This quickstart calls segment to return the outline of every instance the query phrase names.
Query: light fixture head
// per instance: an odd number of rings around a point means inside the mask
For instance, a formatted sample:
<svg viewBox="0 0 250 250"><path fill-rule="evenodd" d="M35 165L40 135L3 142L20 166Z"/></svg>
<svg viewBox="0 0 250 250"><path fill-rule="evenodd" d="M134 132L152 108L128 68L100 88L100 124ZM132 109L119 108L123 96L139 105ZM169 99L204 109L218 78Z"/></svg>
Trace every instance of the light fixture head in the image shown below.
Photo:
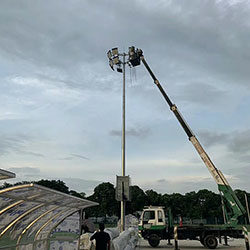
<svg viewBox="0 0 250 250"><path fill-rule="evenodd" d="M133 57L133 56L135 53L135 48L136 47L133 46L129 47L129 57Z"/></svg>
<svg viewBox="0 0 250 250"><path fill-rule="evenodd" d="M143 51L141 49L137 49L136 52L139 57L141 57L143 55Z"/></svg>
<svg viewBox="0 0 250 250"><path fill-rule="evenodd" d="M121 63L118 56L114 56L113 58L113 62L116 66L117 65Z"/></svg>
<svg viewBox="0 0 250 250"><path fill-rule="evenodd" d="M112 59L110 59L109 62L109 64L112 70L114 70L114 64Z"/></svg>
<svg viewBox="0 0 250 250"><path fill-rule="evenodd" d="M107 52L107 55L110 60L111 58L112 60L112 54L110 50Z"/></svg>
<svg viewBox="0 0 250 250"><path fill-rule="evenodd" d="M118 54L118 48L116 47L117 48L112 48L112 54L113 56L117 56Z"/></svg>

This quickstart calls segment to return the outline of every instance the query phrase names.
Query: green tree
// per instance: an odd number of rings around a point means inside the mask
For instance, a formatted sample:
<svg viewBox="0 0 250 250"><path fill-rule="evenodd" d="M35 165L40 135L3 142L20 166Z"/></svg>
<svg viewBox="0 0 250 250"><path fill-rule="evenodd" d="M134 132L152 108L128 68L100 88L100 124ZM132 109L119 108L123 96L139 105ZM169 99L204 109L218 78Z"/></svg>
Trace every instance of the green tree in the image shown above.
<svg viewBox="0 0 250 250"><path fill-rule="evenodd" d="M213 219L217 217L217 221L223 222L221 202L221 198L220 195L208 190L204 189L197 192L192 191L183 195L179 193L167 194L162 195L151 189L145 192L138 186L130 186L131 197L131 201L127 202L126 213L133 213L137 211L141 211L145 205L163 206L166 208L170 207L175 217L179 215L193 219L198 219L202 218L211 223L216 221ZM94 190L94 194L88 197L87 198L88 199L99 203L99 206L87 209L87 214L94 216L120 215L120 202L115 201L115 188L111 183L106 182L97 186ZM43 179L33 183L47 187L55 190L81 198L86 198L86 195L84 192L79 193L73 190L70 190L62 180L45 180ZM235 192L243 206L246 207L245 202L245 191L237 189ZM31 183L31 182L24 181L11 184L4 182L0 187L2 189L17 185L21 185ZM250 208L249 200L250 202L249 193L247 193L248 197L248 203ZM227 202L224 203L228 206Z"/></svg>
<svg viewBox="0 0 250 250"><path fill-rule="evenodd" d="M136 186L130 186L130 189L131 201L126 203L127 205L126 213L128 214L128 213L132 214L137 211L142 211L145 205L146 199L147 197L143 190L140 187Z"/></svg>
<svg viewBox="0 0 250 250"><path fill-rule="evenodd" d="M14 186L28 184L32 183L28 181L23 181L21 182L17 182L13 184L12 184L5 182L4 183L4 184L0 186L0 189L8 188Z"/></svg>
<svg viewBox="0 0 250 250"><path fill-rule="evenodd" d="M40 180L36 182L35 183L39 185L47 187L67 194L71 193L69 191L69 189L63 181L59 180L47 180L41 179L43 180Z"/></svg>
<svg viewBox="0 0 250 250"><path fill-rule="evenodd" d="M157 193L157 192L151 189L152 190L148 190L145 192L146 196L146 205L154 205L158 206L162 205L162 195Z"/></svg>
<svg viewBox="0 0 250 250"><path fill-rule="evenodd" d="M94 201L99 203L99 206L95 207L92 208L87 210L87 214L91 215L92 216L104 216L109 215L109 216L118 214L118 203L115 199L115 190L114 185L108 182L104 183L102 183L97 186L94 190L94 194L88 197L89 200Z"/></svg>
<svg viewBox="0 0 250 250"><path fill-rule="evenodd" d="M213 217L217 217L221 216L222 212L221 207L221 199L220 195L206 189L204 189L197 192L197 205L200 207L201 217L206 218Z"/></svg>
<svg viewBox="0 0 250 250"><path fill-rule="evenodd" d="M179 215L184 216L185 202L184 202L185 200L183 195L178 193L174 193L170 195L169 194L168 205L169 203L168 207L170 207L172 211L174 217L179 216Z"/></svg>
<svg viewBox="0 0 250 250"><path fill-rule="evenodd" d="M245 193L247 195L248 207L250 207L250 194L245 191L238 189L237 189L233 191L235 192L235 193L243 206L246 207Z"/></svg>
<svg viewBox="0 0 250 250"><path fill-rule="evenodd" d="M201 211L197 211L197 208L195 209L192 208L196 207L197 201L197 196L196 192L192 191L185 194L183 198L184 198L183 203L184 201L184 210L182 215L189 218L199 218L201 213L199 212Z"/></svg>
<svg viewBox="0 0 250 250"><path fill-rule="evenodd" d="M70 189L69 194L76 197L85 199L86 198L86 194L83 192L79 193L73 190L71 190Z"/></svg>
<svg viewBox="0 0 250 250"><path fill-rule="evenodd" d="M3 189L8 188L14 186L12 184L5 182L0 186L0 189Z"/></svg>

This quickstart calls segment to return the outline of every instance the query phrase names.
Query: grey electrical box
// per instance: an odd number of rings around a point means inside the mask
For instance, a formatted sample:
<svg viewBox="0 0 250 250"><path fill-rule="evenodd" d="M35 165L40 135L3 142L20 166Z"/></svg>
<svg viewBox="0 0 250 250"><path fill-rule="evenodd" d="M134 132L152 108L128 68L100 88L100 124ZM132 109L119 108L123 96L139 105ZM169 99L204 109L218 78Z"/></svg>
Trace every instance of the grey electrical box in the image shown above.
<svg viewBox="0 0 250 250"><path fill-rule="evenodd" d="M117 176L116 183L116 200L119 201L130 201L130 177L128 176Z"/></svg>

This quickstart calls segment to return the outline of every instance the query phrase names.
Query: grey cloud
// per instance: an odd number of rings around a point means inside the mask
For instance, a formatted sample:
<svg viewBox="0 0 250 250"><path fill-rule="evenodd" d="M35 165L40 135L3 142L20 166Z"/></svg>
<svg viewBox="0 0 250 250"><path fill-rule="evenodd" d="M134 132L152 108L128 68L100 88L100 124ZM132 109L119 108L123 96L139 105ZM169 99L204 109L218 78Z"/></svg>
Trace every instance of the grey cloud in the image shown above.
<svg viewBox="0 0 250 250"><path fill-rule="evenodd" d="M63 158L59 158L59 160L64 160L69 161L74 159L74 157L65 157Z"/></svg>
<svg viewBox="0 0 250 250"><path fill-rule="evenodd" d="M73 156L77 158L83 159L86 160L91 160L89 158L78 154L70 154Z"/></svg>
<svg viewBox="0 0 250 250"><path fill-rule="evenodd" d="M29 151L24 150L27 146L27 145L32 139L30 136L21 134L17 134L15 135L0 135L0 155L9 154L7 153L16 152L14 153L29 155L37 157L44 157L44 155L40 153Z"/></svg>
<svg viewBox="0 0 250 250"><path fill-rule="evenodd" d="M238 156L238 160L240 160L242 162L249 163L250 161L250 153L248 154Z"/></svg>
<svg viewBox="0 0 250 250"><path fill-rule="evenodd" d="M249 183L250 175L250 170L249 172L250 167L249 163L247 166L239 168L234 169L231 171L234 171L237 178L238 177L240 179L245 181L245 182Z"/></svg>
<svg viewBox="0 0 250 250"><path fill-rule="evenodd" d="M46 157L42 154L38 153L29 151L25 151L19 150L20 155L21 154L24 154L38 157Z"/></svg>
<svg viewBox="0 0 250 250"><path fill-rule="evenodd" d="M0 32L5 35L0 38L0 47L3 53L7 53L45 67L58 68L67 75L67 79L74 79L71 84L79 86L78 81L86 77L86 81L92 79L96 82L95 73L87 74L86 69L89 64L103 74L108 72L106 50L116 45L127 46L134 44L145 49L145 53L154 61L158 61L159 55L165 54L167 59L161 58L160 67L170 78L174 78L173 67L176 75L183 71L183 80L191 76L193 72L210 75L216 75L234 84L234 80L249 87L248 81L250 74L247 66L250 56L250 39L247 34L249 18L249 6L245 1L230 5L222 1L213 0L185 2L169 1L160 5L151 2L131 1L125 3L114 1L110 2L104 1L68 1L64 3L53 1L48 5L41 0L37 2L20 0L18 1L1 1ZM101 18L105 18L105 22L100 22ZM103 80L98 76L98 80Z"/></svg>
<svg viewBox="0 0 250 250"><path fill-rule="evenodd" d="M175 180L174 178L170 181L165 179L159 180L154 180L151 182L144 183L140 185L144 190L154 189L158 192L163 194L168 193L168 194L172 193L176 193L176 192L184 194L191 191L197 191L203 189L208 189L217 192L217 186L214 181L210 178L203 178L200 180L193 180L193 178L186 177L186 178L181 181L179 180Z"/></svg>
<svg viewBox="0 0 250 250"><path fill-rule="evenodd" d="M250 187L250 181L249 183L250 175L250 171L249 159L243 167L236 166L235 168L231 169L230 168L230 172L236 177L236 182L237 184L234 189L240 189L248 191Z"/></svg>
<svg viewBox="0 0 250 250"><path fill-rule="evenodd" d="M82 84L78 82L73 81L69 79L64 79L61 75L55 76L42 74L37 72L36 77L42 81L44 81L44 80L49 83L53 85L62 85L66 86L70 88L79 89L83 87L83 84Z"/></svg>
<svg viewBox="0 0 250 250"><path fill-rule="evenodd" d="M49 7L41 1L39 1L35 4L31 1L21 1L9 3L5 1L2 3L1 24L8 23L8 26L2 25L0 26L5 35L5 39L1 39L1 48L9 53L21 58L26 58L32 62L43 64L46 66L49 64L63 65L74 53L76 57L83 53L79 42L80 42L76 34L74 38L74 31L72 34L69 30L70 23L68 18L61 18L69 13L69 11L65 5L59 5L52 1ZM61 15L56 15L52 14L57 10L60 11ZM65 32L60 33L64 27ZM84 43L84 35L82 41ZM15 15L12 14L14 10Z"/></svg>
<svg viewBox="0 0 250 250"><path fill-rule="evenodd" d="M0 153L1 155L12 152L20 152L20 148L22 148L26 143L30 139L29 136L27 136L19 134L20 135L14 135L10 136L6 135L0 135Z"/></svg>
<svg viewBox="0 0 250 250"><path fill-rule="evenodd" d="M208 147L218 144L225 144L229 142L230 138L230 134L225 133L221 133L209 131L200 131L199 134L200 139L201 137L202 144L203 144Z"/></svg>
<svg viewBox="0 0 250 250"><path fill-rule="evenodd" d="M85 160L91 160L89 158L82 155L76 154L71 154L71 156L62 158L59 158L59 160L64 160L68 161L73 160L76 158L82 159Z"/></svg>
<svg viewBox="0 0 250 250"><path fill-rule="evenodd" d="M245 165L241 167L233 168L229 169L229 171L235 175L241 176L245 175L246 178L249 178L250 175L249 166L250 168L249 164L243 164Z"/></svg>
<svg viewBox="0 0 250 250"><path fill-rule="evenodd" d="M92 194L94 189L97 185L101 183L101 181L94 180L90 180L78 178L59 178L63 181L72 189L79 192L84 192L88 195Z"/></svg>
<svg viewBox="0 0 250 250"><path fill-rule="evenodd" d="M48 4L41 0L1 0L0 5L0 42L0 61L3 66L3 77L9 78L19 76L25 78L37 78L40 82L45 83L44 90L49 85L72 88L83 92L87 89L95 90L95 100L106 102L99 96L103 90L121 90L121 74L111 71L107 63L106 51L114 46L118 46L120 50L125 50L132 44L143 49L147 61L162 84L167 80L167 91L179 98L189 102L209 104L209 102L220 103L220 99L228 97L228 93L221 88L232 85L242 92L241 85L248 92L250 75L249 67L250 49L249 25L250 17L249 2L243 1L231 4L227 1L208 0L178 1L144 1L140 0L116 1L90 1L70 0L62 2L53 0ZM205 144L210 146L222 144L233 154L245 161L250 157L247 150L248 144L240 132L236 135L227 134L222 131L204 135ZM13 108L15 100L22 96L34 101L35 107L41 107L40 103L53 104L55 100L53 94L48 97L38 90L36 95L31 86L11 86L7 81L5 87L1 85L2 95L6 95L6 89L12 98L9 102L9 108L19 113L24 113L29 116L30 112L17 105ZM141 97L150 105L158 105L159 94L153 85L152 80L143 67L137 67L137 73L139 86L134 90L134 97ZM42 154L26 149L29 138L18 138L11 136L0 139L0 155L12 152L31 154L42 158ZM51 127L44 127L44 120L58 119L57 115L64 105L52 105L42 114L38 111L34 117L40 130L49 131ZM128 130L128 135L139 138L149 135L150 131L132 128ZM117 130L111 130L110 136L120 136L121 132ZM62 160L73 160L77 156L69 155ZM95 113L95 103L91 103L92 107L91 112ZM29 128L38 129L29 121ZM159 101L169 115L164 102ZM64 121L68 119L67 114L63 114ZM239 101L240 97L234 96L235 101ZM141 100L134 98L136 104ZM60 99L65 101L63 94ZM85 104L81 102L77 107ZM234 94L232 88L230 93Z"/></svg>
<svg viewBox="0 0 250 250"><path fill-rule="evenodd" d="M161 183L167 183L167 180L165 179L158 179L160 180L156 180L156 182Z"/></svg>
<svg viewBox="0 0 250 250"><path fill-rule="evenodd" d="M122 131L120 130L111 130L109 134L112 136L116 136L121 137L122 135Z"/></svg>
<svg viewBox="0 0 250 250"><path fill-rule="evenodd" d="M202 144L203 144L208 147L220 144L220 145L224 145L228 149L228 153L234 158L236 158L241 162L249 162L250 156L250 130L244 130L242 131L235 131L228 133L222 133L207 131L201 131L199 132L199 136L201 139Z"/></svg>
<svg viewBox="0 0 250 250"><path fill-rule="evenodd" d="M37 181L43 179L47 179L51 180L54 179L59 179L65 182L65 183L69 188L78 192L84 192L88 195L90 195L93 193L94 189L97 185L101 183L101 181L94 180L90 180L78 178L71 178L57 177L59 176L54 177L48 176L41 173L39 169L31 167L27 167L22 168L10 168L11 171L18 174L16 178L8 180L8 183L12 183L13 184L17 182L28 181Z"/></svg>
<svg viewBox="0 0 250 250"><path fill-rule="evenodd" d="M39 168L31 167L13 167L9 168L9 171L19 174L19 173L24 174L30 174L30 175L34 174L38 174L40 173L40 169Z"/></svg>
<svg viewBox="0 0 250 250"><path fill-rule="evenodd" d="M177 13L171 10L164 20L168 19L167 23L162 22L164 9L160 12L157 19L161 24L154 22L153 25L159 25L157 29L161 37L167 40L166 46L171 45L172 52L164 50L169 53L172 58L174 53L179 59L177 66L183 65L191 71L197 70L204 74L205 72L209 76L216 76L231 83L237 78L237 84L241 83L249 87L248 79L249 77L249 72L247 68L247 62L249 61L249 37L246 36L246 30L248 30L249 14L249 4L243 2L233 5L228 5L221 1L206 1L200 2L194 1L177 3L171 0L171 7L179 7ZM184 74L188 77L188 71ZM176 14L180 15L176 19ZM246 48L248 52L245 54ZM160 28L162 32L159 32Z"/></svg>
<svg viewBox="0 0 250 250"><path fill-rule="evenodd" d="M136 137L143 138L149 135L150 131L150 129L148 128L131 128L126 130L126 136ZM121 130L111 130L109 134L112 136L116 136L120 137L122 134Z"/></svg>
<svg viewBox="0 0 250 250"><path fill-rule="evenodd" d="M184 93L176 96L181 100L198 103L204 105L212 105L215 101L217 106L221 99L222 101L226 96L226 91L219 90L219 89L210 85L205 83L194 82L189 84L187 84L179 87L180 89L179 93Z"/></svg>
<svg viewBox="0 0 250 250"><path fill-rule="evenodd" d="M234 136L232 140L229 144L228 146L230 151L238 153L249 153L250 155L250 130L245 130L247 131L243 131L234 133Z"/></svg>
<svg viewBox="0 0 250 250"><path fill-rule="evenodd" d="M211 190L215 192L218 192L218 188L216 184L212 178L210 177L194 180L193 177L187 177L182 180L183 181L173 179L171 181L163 179L161 180L155 180L149 183L145 183L140 185L144 190L147 190L152 188L157 191L163 194L166 193L174 193L178 192L184 194L191 191L197 191L202 189L206 189ZM232 188L235 189L249 190L250 186L249 179L249 173L245 176L236 174L229 181ZM246 172L247 174L248 169L244 169L244 173Z"/></svg>

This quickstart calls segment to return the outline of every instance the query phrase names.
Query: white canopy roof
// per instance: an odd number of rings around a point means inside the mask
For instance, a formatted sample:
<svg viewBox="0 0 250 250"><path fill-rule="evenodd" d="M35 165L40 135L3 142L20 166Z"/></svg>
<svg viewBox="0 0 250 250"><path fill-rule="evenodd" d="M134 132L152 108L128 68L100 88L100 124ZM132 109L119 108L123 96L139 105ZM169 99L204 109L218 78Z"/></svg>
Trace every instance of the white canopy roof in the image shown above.
<svg viewBox="0 0 250 250"><path fill-rule="evenodd" d="M13 173L2 169L0 169L0 180L12 178L15 178L17 176Z"/></svg>
<svg viewBox="0 0 250 250"><path fill-rule="evenodd" d="M42 241L48 238L52 230L56 227L67 217L82 209L98 205L98 203L68 195L45 187L31 183L24 185L14 186L0 190L0 241L10 242L15 246L22 244L31 243Z"/></svg>

